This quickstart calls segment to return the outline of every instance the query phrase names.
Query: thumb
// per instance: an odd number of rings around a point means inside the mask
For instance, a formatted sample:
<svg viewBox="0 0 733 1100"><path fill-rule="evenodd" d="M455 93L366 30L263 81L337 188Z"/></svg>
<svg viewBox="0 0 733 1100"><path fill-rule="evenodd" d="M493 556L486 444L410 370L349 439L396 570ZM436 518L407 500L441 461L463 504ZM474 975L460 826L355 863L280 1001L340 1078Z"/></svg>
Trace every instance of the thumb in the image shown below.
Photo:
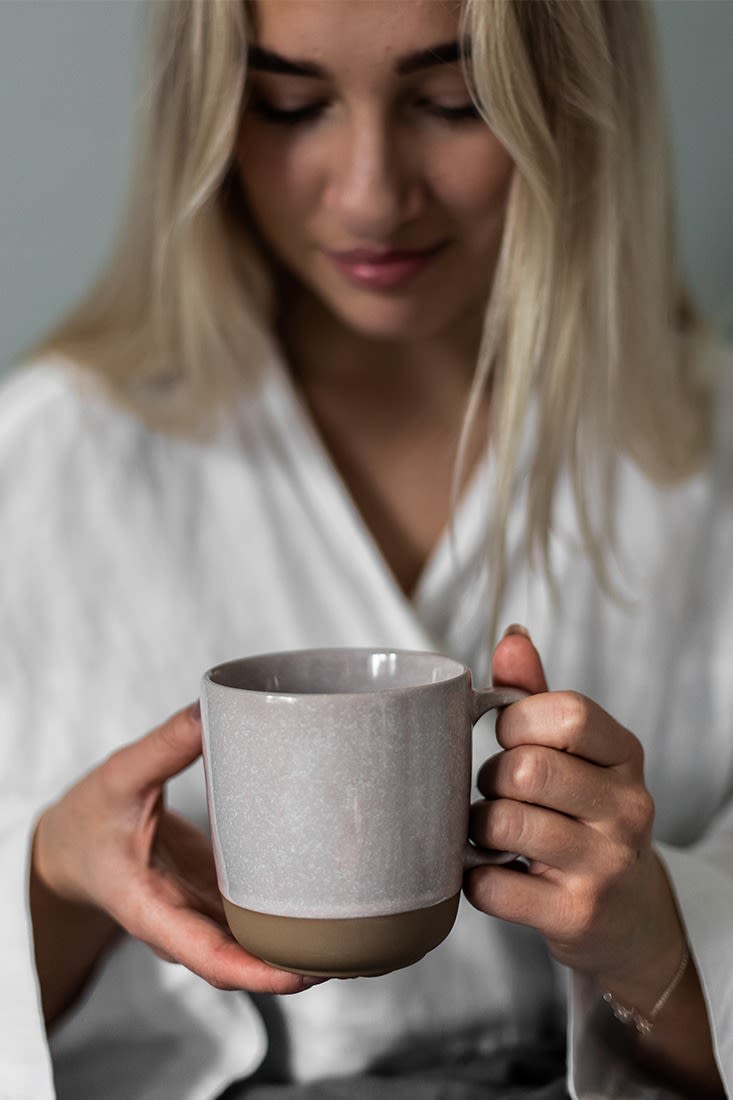
<svg viewBox="0 0 733 1100"><path fill-rule="evenodd" d="M190 765L201 753L201 724L199 703L195 703L175 713L160 725L142 737L118 750L107 762L107 770L114 772L116 790L121 794L137 795L145 789L161 785Z"/></svg>
<svg viewBox="0 0 733 1100"><path fill-rule="evenodd" d="M508 627L494 652L492 660L492 680L495 685L508 685L521 688L534 694L548 691L548 686L540 657L526 629L518 624L513 624Z"/></svg>

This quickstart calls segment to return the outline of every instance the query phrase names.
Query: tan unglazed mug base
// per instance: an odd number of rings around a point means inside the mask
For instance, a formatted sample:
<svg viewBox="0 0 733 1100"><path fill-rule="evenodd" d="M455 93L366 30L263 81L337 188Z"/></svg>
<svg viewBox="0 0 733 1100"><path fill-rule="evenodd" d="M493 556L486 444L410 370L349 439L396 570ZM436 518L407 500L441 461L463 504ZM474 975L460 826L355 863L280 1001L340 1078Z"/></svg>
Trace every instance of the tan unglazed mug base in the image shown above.
<svg viewBox="0 0 733 1100"><path fill-rule="evenodd" d="M264 914L235 905L226 898L222 898L225 914L233 936L246 950L278 969L309 976L343 978L381 975L413 964L444 940L454 924L461 896L457 894L433 906L391 915L342 919L316 919Z"/></svg>

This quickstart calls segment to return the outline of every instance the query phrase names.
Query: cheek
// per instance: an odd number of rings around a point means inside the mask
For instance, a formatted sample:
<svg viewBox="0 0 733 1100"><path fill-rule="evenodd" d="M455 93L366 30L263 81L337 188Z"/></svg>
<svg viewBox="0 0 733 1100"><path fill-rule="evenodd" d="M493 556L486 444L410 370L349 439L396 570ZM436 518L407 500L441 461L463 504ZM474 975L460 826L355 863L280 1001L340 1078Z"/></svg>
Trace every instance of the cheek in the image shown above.
<svg viewBox="0 0 733 1100"><path fill-rule="evenodd" d="M448 163L453 167L446 171L444 161L434 178L434 192L457 219L472 224L474 229L480 232L479 225L495 225L497 219L502 220L514 167L511 157L493 137L490 142L483 138L470 143L462 153L451 158Z"/></svg>
<svg viewBox="0 0 733 1100"><path fill-rule="evenodd" d="M317 201L318 187L317 173L309 158L299 151L296 143L286 143L277 139L270 140L260 135L243 131L240 141L237 162L242 189L252 214L266 235L281 236L286 227L293 227L302 223L304 217Z"/></svg>

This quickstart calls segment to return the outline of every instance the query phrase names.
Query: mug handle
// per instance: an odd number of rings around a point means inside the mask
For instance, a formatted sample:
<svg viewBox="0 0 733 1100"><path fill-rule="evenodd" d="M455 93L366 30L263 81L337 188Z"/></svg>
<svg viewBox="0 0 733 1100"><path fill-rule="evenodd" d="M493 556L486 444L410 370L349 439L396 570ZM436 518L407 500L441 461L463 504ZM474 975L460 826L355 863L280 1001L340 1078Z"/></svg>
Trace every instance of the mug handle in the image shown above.
<svg viewBox="0 0 733 1100"><path fill-rule="evenodd" d="M505 707L526 698L530 693L521 689L509 687L493 687L482 690L472 690L471 721L473 726L483 714L492 709ZM483 866L509 863L519 858L517 854L499 850L482 849L467 840L462 861L464 871Z"/></svg>

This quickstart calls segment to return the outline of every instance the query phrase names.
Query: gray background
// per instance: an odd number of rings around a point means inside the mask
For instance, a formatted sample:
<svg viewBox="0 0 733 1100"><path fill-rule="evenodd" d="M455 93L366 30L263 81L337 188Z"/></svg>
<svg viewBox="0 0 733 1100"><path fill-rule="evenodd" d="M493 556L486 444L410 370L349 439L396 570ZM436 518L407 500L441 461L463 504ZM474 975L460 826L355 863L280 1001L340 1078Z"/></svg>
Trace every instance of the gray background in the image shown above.
<svg viewBox="0 0 733 1100"><path fill-rule="evenodd" d="M143 0L0 0L0 369L5 368L72 303L94 273L112 239L126 185L132 121L138 96L136 77L139 38L144 6ZM675 146L683 252L691 284L702 303L731 329L733 297L733 129L730 118L733 101L733 0L659 0L656 4Z"/></svg>

